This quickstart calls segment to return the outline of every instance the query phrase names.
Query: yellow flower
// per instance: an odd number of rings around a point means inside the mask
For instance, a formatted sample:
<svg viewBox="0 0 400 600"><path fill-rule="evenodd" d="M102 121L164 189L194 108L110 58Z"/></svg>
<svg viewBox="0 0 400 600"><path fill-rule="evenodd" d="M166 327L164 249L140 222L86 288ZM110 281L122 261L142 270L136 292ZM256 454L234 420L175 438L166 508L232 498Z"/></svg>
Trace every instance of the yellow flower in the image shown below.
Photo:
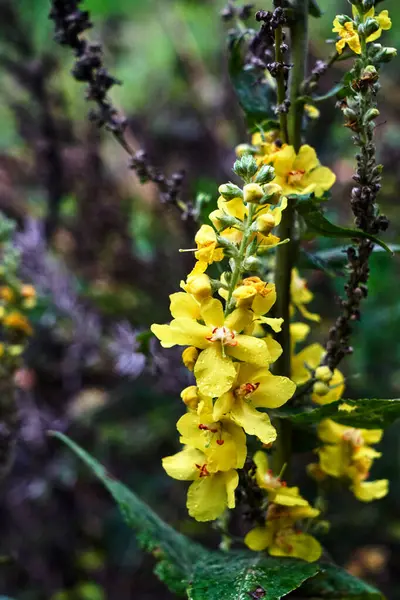
<svg viewBox="0 0 400 600"><path fill-rule="evenodd" d="M181 281L180 287L190 294L195 297L194 298L200 302L205 299L210 297L212 293L210 278L205 273L201 273L201 274L188 275L186 282Z"/></svg>
<svg viewBox="0 0 400 600"><path fill-rule="evenodd" d="M225 319L221 302L213 298L208 299L200 305L189 295L181 293L171 295L171 312L174 319L170 325L152 325L151 330L161 342L163 347L167 348L177 345L192 346L202 350L195 364L194 372L200 392L206 396L218 397L230 389L236 377L236 368L231 358L259 366L267 366L271 360L267 345L265 341L251 336L240 334L249 324L252 318L251 312L244 309L236 309ZM205 324L197 322L201 319Z"/></svg>
<svg viewBox="0 0 400 600"><path fill-rule="evenodd" d="M275 130L270 131L262 133L258 132L252 135L252 146L256 148L256 153L255 157L259 164L273 162L274 155L282 148L282 144L277 144L277 140L279 139L279 131Z"/></svg>
<svg viewBox="0 0 400 600"><path fill-rule="evenodd" d="M320 322L320 315L310 312L306 309L305 305L310 303L313 300L314 296L307 286L307 281L303 278L301 278L297 269L292 269L291 288L290 290L291 294L291 309L293 314L295 308L297 308L304 318L316 322Z"/></svg>
<svg viewBox="0 0 400 600"><path fill-rule="evenodd" d="M32 335L33 330L27 318L18 311L11 312L5 317L3 322L6 327L24 332L27 335Z"/></svg>
<svg viewBox="0 0 400 600"><path fill-rule="evenodd" d="M228 508L235 508L235 491L240 481L236 469L231 469L224 471L213 471L207 460L206 454L195 448L189 447L174 455L163 459L163 467L169 476L180 481L192 481L188 491L187 504L189 515L199 521L209 521L217 519Z"/></svg>
<svg viewBox="0 0 400 600"><path fill-rule="evenodd" d="M355 29L355 25L353 21L345 22L343 26L336 17L333 23L334 26L332 32L338 33L339 39L336 43L336 49L339 54L342 54L343 50L347 44L353 52L357 54L361 54L361 45L359 35Z"/></svg>
<svg viewBox="0 0 400 600"><path fill-rule="evenodd" d="M256 315L263 315L269 312L276 301L276 288L274 284L265 282L257 276L252 276L244 279L239 283L238 287L234 290L233 295L236 301L238 307L243 307L250 308ZM226 299L228 293L224 290L220 290L220 295Z"/></svg>
<svg viewBox="0 0 400 600"><path fill-rule="evenodd" d="M269 554L273 556L281 556L299 558L308 562L314 562L319 559L322 553L322 549L319 543L313 536L304 533L297 527L297 522L306 519L314 519L319 515L319 511L311 507L307 502L305 506L280 506L274 502L269 504L265 526L258 526L251 530L245 537L245 543L251 550L260 551L267 549Z"/></svg>
<svg viewBox="0 0 400 600"><path fill-rule="evenodd" d="M373 6L364 16L364 21L368 18L372 18L376 20L379 25L379 29L368 37L366 41L368 43L375 41L381 37L383 30L390 30L392 26L392 22L389 16L388 10L384 10L379 13L379 15L375 15L375 9ZM353 11L353 15L355 18L360 16L356 7L353 5L352 9Z"/></svg>
<svg viewBox="0 0 400 600"><path fill-rule="evenodd" d="M286 146L277 153L274 158L274 165L276 176L273 182L281 186L284 196L314 193L317 198L321 197L324 193L332 187L336 180L335 174L328 168L320 165L315 151L310 145L303 145L297 155L293 146Z"/></svg>
<svg viewBox="0 0 400 600"><path fill-rule="evenodd" d="M209 264L223 260L224 256L223 249L217 247L218 245L216 233L212 227L208 225L202 225L196 235L195 240L198 249L195 253L195 256L199 264L192 272L192 274L196 274L198 272L204 272Z"/></svg>
<svg viewBox="0 0 400 600"><path fill-rule="evenodd" d="M366 481L375 458L382 456L370 446L379 442L383 434L382 430L370 430L354 428L338 424L327 418L318 425L318 436L325 445L318 449L321 470L332 477L344 479L350 482L350 489L359 500L367 502L384 497L388 491L388 480L382 480L371 482Z"/></svg>
<svg viewBox="0 0 400 600"><path fill-rule="evenodd" d="M248 435L256 435L263 444L269 444L276 440L276 431L266 413L258 412L257 408L271 409L280 407L291 398L296 388L295 384L285 377L274 376L266 368L245 364L236 365L237 371L237 377L230 390L219 397L214 404L213 413L214 420L219 420L224 416L230 418L233 422L242 427Z"/></svg>
<svg viewBox="0 0 400 600"><path fill-rule="evenodd" d="M306 115L311 119L318 119L320 115L320 112L318 108L313 105L309 104L305 104L304 107Z"/></svg>
<svg viewBox="0 0 400 600"><path fill-rule="evenodd" d="M183 351L182 356L182 360L185 366L188 370L193 372L197 359L199 355L197 348L193 347L188 347Z"/></svg>
<svg viewBox="0 0 400 600"><path fill-rule="evenodd" d="M212 413L212 402L210 398L210 403L206 403L200 415L193 412L189 412L181 417L177 424L177 428L181 436L180 440L183 445L196 448L202 451L207 458L208 467L212 472L225 471L234 468L242 468L246 458L246 437L241 427L237 425L228 419L213 420Z"/></svg>
<svg viewBox="0 0 400 600"><path fill-rule="evenodd" d="M259 487L268 491L268 500L278 505L291 507L298 506L309 507L309 503L304 499L301 496L297 487L287 487L286 483L278 476L274 476L272 471L269 467L267 454L261 451L257 451L253 458L256 468L256 480Z"/></svg>

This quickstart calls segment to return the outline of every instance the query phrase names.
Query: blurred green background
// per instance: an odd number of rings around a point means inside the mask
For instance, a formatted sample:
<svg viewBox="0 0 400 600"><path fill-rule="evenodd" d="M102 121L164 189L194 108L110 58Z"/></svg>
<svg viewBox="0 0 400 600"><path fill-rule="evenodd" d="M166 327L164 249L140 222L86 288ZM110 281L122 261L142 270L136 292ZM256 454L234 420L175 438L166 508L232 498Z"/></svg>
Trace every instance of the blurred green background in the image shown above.
<svg viewBox="0 0 400 600"><path fill-rule="evenodd" d="M170 595L152 574L152 559L143 555L106 494L56 441L48 441L44 430L61 426L141 496L172 525L212 546L218 543L218 533L187 518L184 485L169 480L161 469L160 458L179 448L174 424L182 410L178 391L189 383L176 352L163 353L151 343L147 369L138 379L117 376L105 352L113 325L127 320L135 330L146 331L151 323L168 320L168 298L191 265L191 257L177 253L179 248L192 247L192 232L174 209L160 204L153 185L141 186L127 167L127 158L109 135L96 131L88 121L83 87L71 78L72 55L53 41L48 0L0 1L0 209L23 226L27 218L46 221L57 203L55 227L46 241L50 253L74 276L68 280L82 302L101 319L100 351L92 363L84 350L77 382L65 368L65 355L80 342L84 332L70 327L76 308L61 317L50 294L42 300L37 312L37 332L27 356L27 369L33 381L21 396L22 427L14 467L0 489L0 593L18 600L168 599ZM113 98L129 119L129 139L136 148L145 147L153 163L169 174L182 167L186 172L185 196L194 199L199 192L210 194L210 211L216 200L218 184L229 181L235 145L248 140L244 120L228 79L226 57L227 27L218 16L225 2L206 0L86 0L95 25L90 39L102 41L107 66L124 84L113 90ZM400 425L393 425L382 443L383 458L374 467L373 478L388 477L392 483L389 497L378 503L361 506L344 491L336 491L327 511L333 525L323 541L335 560L383 589L390 600L400 598L400 477ZM400 393L400 337L399 260L377 252L371 263L370 293L353 339L354 355L344 365L348 398L397 398ZM386 241L399 242L400 217L397 194L400 184L400 78L397 60L392 62L382 74L381 115L376 133L380 160L385 166L381 206L392 222ZM339 177L328 214L336 222L347 226L352 222L349 201L354 151L349 130L343 127L342 118L333 98L321 105L321 119L310 124L308 140ZM332 277L320 271L302 270L316 296L312 309L324 315L323 325L313 328L313 339L323 340L339 309L335 300L345 284L339 273ZM310 66L332 52L331 25L334 15L350 7L344 0L318 0L325 16L311 22ZM303 473L315 441L298 438L298 447L302 454L297 478L311 499L315 490ZM389 9L395 26L385 36L385 44L400 47L400 3L388 0L378 6ZM348 65L342 61L322 78L320 89L323 94L339 82ZM308 250L327 250L335 246L331 239L308 243ZM54 172L59 183L59 198L54 198ZM270 1L256 3L256 8L270 9ZM148 351L148 339L143 335L142 350Z"/></svg>

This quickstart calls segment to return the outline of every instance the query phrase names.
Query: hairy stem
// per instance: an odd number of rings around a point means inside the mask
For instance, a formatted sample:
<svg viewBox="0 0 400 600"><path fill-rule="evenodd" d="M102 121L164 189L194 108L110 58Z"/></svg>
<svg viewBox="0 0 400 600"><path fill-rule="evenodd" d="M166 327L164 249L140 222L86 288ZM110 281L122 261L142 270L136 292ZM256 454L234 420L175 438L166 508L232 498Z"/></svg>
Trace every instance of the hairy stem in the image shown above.
<svg viewBox="0 0 400 600"><path fill-rule="evenodd" d="M286 97L285 77L282 69L276 77L277 85L277 97L279 110L280 132L281 138L284 143L288 143L288 123L287 114L283 108ZM282 50L283 34L282 26L279 26L275 31L275 59L277 63L282 64L283 62L283 54Z"/></svg>
<svg viewBox="0 0 400 600"><path fill-rule="evenodd" d="M284 319L282 331L278 339L283 349L282 355L275 365L275 374L291 377L290 301L291 301L290 291L292 270L295 264L297 249L297 243L294 238L295 210L291 201L287 208L284 212L279 229L279 238L284 239L290 238L290 242L278 247L277 251L275 280L277 293L277 314ZM290 87L290 97L291 105L288 122L289 136L288 142L298 151L301 145L301 137L303 114L303 105L297 102L305 75L308 46L308 0L297 0L295 20L291 24L292 61L294 65L291 72ZM276 446L274 465L275 471L279 472L285 464L288 473L291 451L291 431L290 424L281 420L276 423L278 434Z"/></svg>

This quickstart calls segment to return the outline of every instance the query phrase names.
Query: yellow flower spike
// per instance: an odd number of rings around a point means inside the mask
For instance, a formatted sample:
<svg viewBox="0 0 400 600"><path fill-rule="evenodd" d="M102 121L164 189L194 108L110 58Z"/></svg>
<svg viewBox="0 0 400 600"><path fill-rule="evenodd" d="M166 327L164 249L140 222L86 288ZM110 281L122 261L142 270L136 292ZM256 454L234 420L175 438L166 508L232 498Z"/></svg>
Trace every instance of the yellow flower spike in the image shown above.
<svg viewBox="0 0 400 600"><path fill-rule="evenodd" d="M314 296L307 286L307 281L303 278L301 278L297 269L292 269L291 288L291 298L292 306L296 308L302 315L306 319L316 322L320 322L320 316L317 314L309 312L304 305L306 305L313 301Z"/></svg>
<svg viewBox="0 0 400 600"><path fill-rule="evenodd" d="M217 519L226 509L235 507L235 490L238 486L239 480L236 470L232 469L225 472L212 472L205 456L202 452L194 448L187 447L176 455L164 458L162 462L165 470L170 477L183 481L193 481L188 491L187 505L190 516L199 521L209 521Z"/></svg>
<svg viewBox="0 0 400 600"><path fill-rule="evenodd" d="M183 363L188 370L193 372L197 359L199 355L197 348L193 347L188 347L183 351L182 355L182 359Z"/></svg>
<svg viewBox="0 0 400 600"><path fill-rule="evenodd" d="M33 330L27 318L18 311L13 311L4 318L3 322L5 327L12 329L18 330L28 335L32 335Z"/></svg>
<svg viewBox="0 0 400 600"><path fill-rule="evenodd" d="M321 166L318 160L315 150L310 145L303 145L300 149L297 155L293 146L286 146L275 155L274 161L274 165L276 176L274 182L282 187L283 195L299 195L310 193L314 193L317 198L321 197L324 193L332 187L336 180L336 176L329 168Z"/></svg>
<svg viewBox="0 0 400 600"><path fill-rule="evenodd" d="M276 440L276 432L267 414L258 411L259 408L270 409L280 407L292 397L296 388L295 384L285 377L274 376L266 369L242 363L237 369L237 377L230 390L218 398L214 404L213 417L216 420L226 417L243 428L248 435L256 435L263 444L269 444Z"/></svg>
<svg viewBox="0 0 400 600"><path fill-rule="evenodd" d="M181 398L185 405L191 410L196 411L200 401L201 400L198 391L197 386L192 386L185 388L181 393Z"/></svg>

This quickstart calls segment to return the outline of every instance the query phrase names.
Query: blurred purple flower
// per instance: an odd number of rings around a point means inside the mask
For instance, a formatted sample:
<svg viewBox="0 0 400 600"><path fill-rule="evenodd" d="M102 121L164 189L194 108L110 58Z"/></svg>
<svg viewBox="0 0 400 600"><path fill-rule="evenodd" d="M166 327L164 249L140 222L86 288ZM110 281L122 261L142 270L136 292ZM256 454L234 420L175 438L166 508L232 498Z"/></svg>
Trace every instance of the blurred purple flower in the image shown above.
<svg viewBox="0 0 400 600"><path fill-rule="evenodd" d="M137 333L127 321L114 325L112 333L112 340L108 346L109 350L113 356L115 361L115 370L118 374L132 378L138 377L144 370L146 359L142 353L138 352L139 346L137 339Z"/></svg>

